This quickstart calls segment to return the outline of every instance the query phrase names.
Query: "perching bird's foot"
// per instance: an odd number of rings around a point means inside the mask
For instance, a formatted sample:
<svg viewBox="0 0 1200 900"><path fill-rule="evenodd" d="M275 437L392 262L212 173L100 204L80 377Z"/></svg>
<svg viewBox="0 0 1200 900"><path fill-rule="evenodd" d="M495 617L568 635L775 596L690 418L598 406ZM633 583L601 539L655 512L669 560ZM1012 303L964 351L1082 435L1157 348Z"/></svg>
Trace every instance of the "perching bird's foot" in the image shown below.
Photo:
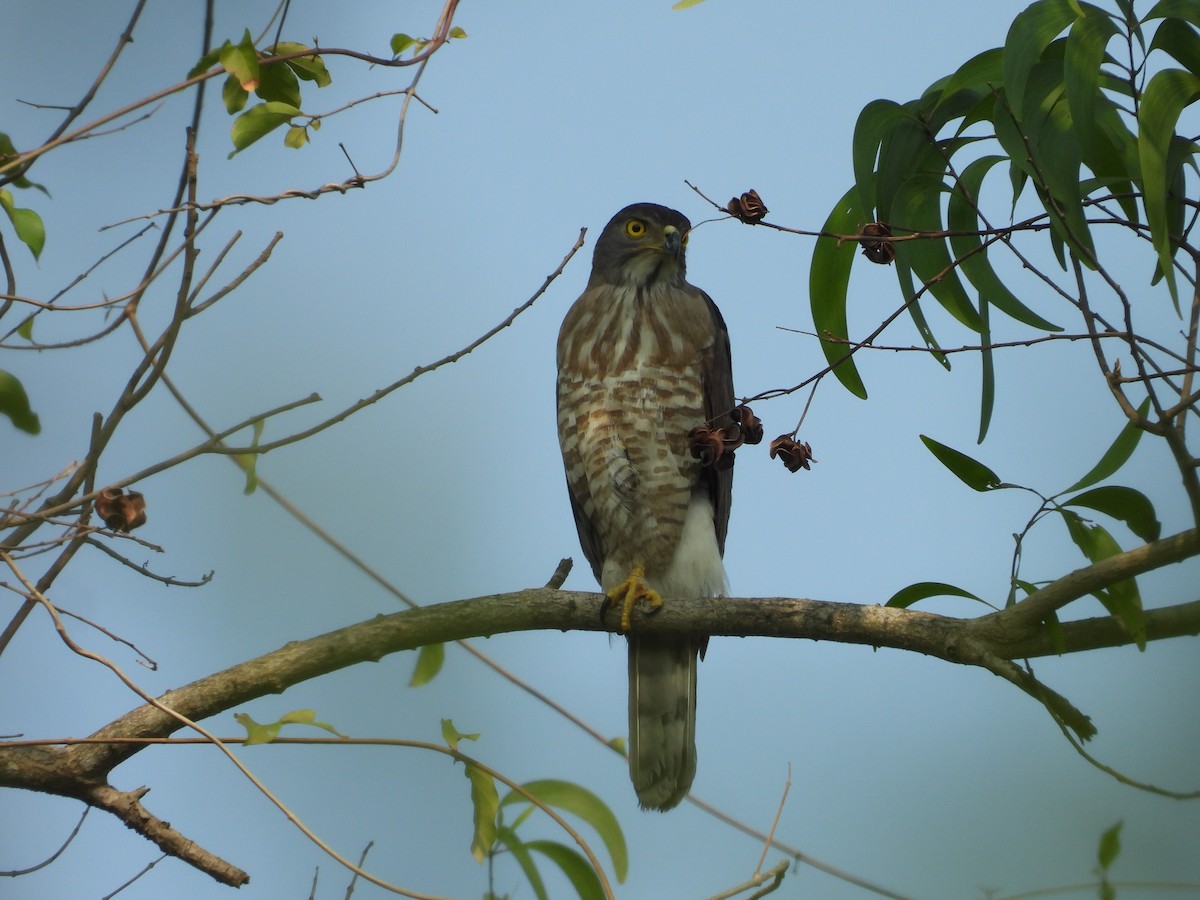
<svg viewBox="0 0 1200 900"><path fill-rule="evenodd" d="M602 615L609 602L619 604L621 609L620 627L624 633L630 630L633 610L639 600L643 600L650 606L646 614L654 614L663 604L663 598L646 584L643 565L635 565L623 582L606 592L606 600L602 609Z"/></svg>

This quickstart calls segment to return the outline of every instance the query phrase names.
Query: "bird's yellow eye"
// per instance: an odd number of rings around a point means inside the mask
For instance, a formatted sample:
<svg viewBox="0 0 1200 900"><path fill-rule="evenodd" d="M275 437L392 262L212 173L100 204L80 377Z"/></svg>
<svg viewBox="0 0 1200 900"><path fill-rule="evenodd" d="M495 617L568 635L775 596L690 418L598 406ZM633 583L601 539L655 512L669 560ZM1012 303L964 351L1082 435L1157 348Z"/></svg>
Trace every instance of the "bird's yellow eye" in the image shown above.
<svg viewBox="0 0 1200 900"><path fill-rule="evenodd" d="M646 234L647 228L645 222L639 219L634 218L627 221L625 228L626 233L629 237L637 239L642 237Z"/></svg>

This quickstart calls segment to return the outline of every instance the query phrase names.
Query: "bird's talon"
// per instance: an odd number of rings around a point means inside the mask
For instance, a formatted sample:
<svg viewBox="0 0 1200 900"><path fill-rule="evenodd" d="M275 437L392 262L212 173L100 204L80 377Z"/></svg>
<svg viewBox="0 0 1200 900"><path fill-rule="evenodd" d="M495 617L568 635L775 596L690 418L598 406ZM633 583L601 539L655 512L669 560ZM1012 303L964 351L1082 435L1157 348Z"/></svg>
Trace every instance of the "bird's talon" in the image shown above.
<svg viewBox="0 0 1200 900"><path fill-rule="evenodd" d="M631 628L633 611L639 600L644 600L649 606L647 614L657 612L663 605L663 598L646 584L644 578L644 568L637 564L623 582L606 592L606 601L602 606L603 610L608 602L621 603L621 631L628 632Z"/></svg>

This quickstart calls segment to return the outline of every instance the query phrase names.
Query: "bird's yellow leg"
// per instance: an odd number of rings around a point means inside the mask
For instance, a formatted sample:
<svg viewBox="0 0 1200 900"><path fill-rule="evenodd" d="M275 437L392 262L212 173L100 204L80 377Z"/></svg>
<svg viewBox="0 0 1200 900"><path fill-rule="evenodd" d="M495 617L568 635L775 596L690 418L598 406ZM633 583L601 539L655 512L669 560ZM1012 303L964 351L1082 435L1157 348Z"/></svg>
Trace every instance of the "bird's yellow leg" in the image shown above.
<svg viewBox="0 0 1200 900"><path fill-rule="evenodd" d="M620 624L621 630L626 632L630 630L633 610L639 600L645 600L650 607L650 612L656 612L663 604L663 598L646 584L643 564L636 564L624 581L606 592L606 596L613 602L621 606L621 617Z"/></svg>

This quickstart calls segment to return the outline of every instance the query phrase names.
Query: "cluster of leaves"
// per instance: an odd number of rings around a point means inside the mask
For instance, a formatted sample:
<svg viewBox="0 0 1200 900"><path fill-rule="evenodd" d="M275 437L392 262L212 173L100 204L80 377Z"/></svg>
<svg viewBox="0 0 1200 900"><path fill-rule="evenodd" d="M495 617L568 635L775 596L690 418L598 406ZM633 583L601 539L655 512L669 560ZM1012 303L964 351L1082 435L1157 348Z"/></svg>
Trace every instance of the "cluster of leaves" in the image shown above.
<svg viewBox="0 0 1200 900"><path fill-rule="evenodd" d="M1028 595L1036 592L1037 586L1020 578L1020 541L1031 528L1048 516L1060 517L1074 543L1092 564L1121 553L1120 544L1104 526L1088 519L1069 507L1091 510L1123 523L1135 536L1147 542L1158 540L1162 528L1151 501L1140 491L1123 485L1094 486L1116 473L1132 455L1144 432L1128 423L1095 465L1074 484L1048 497L1041 497L1041 504L1019 538L1007 606L1016 603L1018 589ZM1012 489L1038 493L1027 487L1005 482L987 465L962 452L922 435L921 439L935 457L971 489L981 492ZM1146 633L1141 597L1135 579L1126 579L1096 590L1093 594L1111 614L1120 619L1140 649L1145 650ZM983 599L960 587L938 582L920 582L900 590L888 601L887 606L905 608L931 596L958 596L986 603ZM1057 621L1048 622L1052 637L1058 638Z"/></svg>
<svg viewBox="0 0 1200 900"><path fill-rule="evenodd" d="M1002 47L983 52L906 104L883 99L868 104L859 116L852 143L855 181L830 214L823 230L837 234L860 234L864 223L885 222L894 236L896 274L911 318L936 359L950 367L918 303L925 290L960 323L990 341L989 313L992 308L1032 328L1052 333L1061 329L1025 305L999 277L989 259L989 248L1018 231L1047 229L1060 265L1067 268L1066 249L1087 268L1095 266L1095 248L1086 211L1110 201L1121 210L1129 226L1150 233L1156 253L1156 276L1176 290L1171 261L1185 228L1184 169L1195 162L1198 145L1175 132L1181 110L1200 97L1200 4L1190 0L1162 0L1140 19L1134 15L1132 0L1116 0L1119 16L1077 0L1038 0L1017 16ZM864 398L866 388L847 348L847 288L855 244L823 237L815 247L810 275L812 311L825 354L843 386ZM1041 214L1005 229L994 228L977 203L985 179L1002 162L1007 166L1013 204L1031 186L1041 207ZM980 441L986 434L993 398L991 354L985 349ZM1141 60L1122 66L1106 50L1114 38L1142 51ZM1187 68L1164 68L1144 83L1148 56L1160 50ZM1147 45L1143 28L1159 19L1152 41ZM972 301L967 285L979 296Z"/></svg>
<svg viewBox="0 0 1200 900"><path fill-rule="evenodd" d="M534 859L537 854L554 863L568 879L582 900L602 900L607 895L592 863L576 849L560 842L542 839L527 839L520 830L539 808L553 808L573 815L593 828L607 849L618 882L624 882L628 868L628 854L624 836L617 819L608 806L593 793L573 783L552 779L530 781L500 797L493 775L478 763L460 752L459 745L464 740L479 740L479 733L460 733L449 718L441 722L442 737L447 746L464 765L464 773L469 783L473 813L472 854L478 862L492 861L504 853L512 856L539 900L548 900L544 879ZM261 724L245 713L237 713L233 718L247 730L244 745L269 743L275 741L285 725L305 725L319 728L347 741L351 740L330 724L317 720L314 709L292 710L273 723ZM510 823L505 820L505 810L518 812Z"/></svg>
<svg viewBox="0 0 1200 900"><path fill-rule="evenodd" d="M227 111L236 116L231 132L234 149L232 156L286 123L291 123L284 137L285 146L298 149L308 143L310 130L320 130L320 118L302 113L301 81L313 82L319 89L331 84L331 76L322 58L315 50L297 42L282 42L260 50L256 48L250 32L246 30L240 42L235 44L228 40L204 55L187 75L190 79L218 65L228 73L222 88L222 98ZM249 109L245 108L252 93L260 100ZM298 117L306 121L293 123Z"/></svg>
<svg viewBox="0 0 1200 900"><path fill-rule="evenodd" d="M1042 235L1059 266L1079 285L1086 270L1103 271L1092 232L1103 223L1136 234L1153 247L1144 276L1153 283L1166 282L1179 315L1175 264L1196 220L1187 221L1186 167L1196 168L1200 145L1177 132L1181 112L1200 97L1200 1L1161 0L1139 19L1130 0L1115 0L1116 13L1079 0L1038 0L1016 16L1003 46L980 53L907 104L881 98L867 105L857 119L852 152L855 181L828 217L824 230L835 235L858 235L869 260L894 266L907 311L931 355L949 370L950 362L920 307L926 292L960 325L978 335L983 376L978 441L986 438L994 401L992 311L1046 337L1063 330L1018 298L993 265L992 250L1013 250L1017 235ZM1098 464L1073 485L1051 496L1002 481L989 466L924 436L927 448L960 479L978 492L1015 488L1034 492L1042 501L1023 533L1018 534L1007 605L1038 588L1019 577L1021 538L1046 515L1060 517L1075 544L1092 564L1122 552L1111 532L1078 512L1085 509L1118 520L1143 541L1158 540L1161 529L1153 506L1143 493L1120 485L1095 486L1127 461L1142 435L1130 410L1139 398L1127 402L1131 420ZM826 357L840 382L856 396L867 397L847 325L847 289L857 243L825 236L816 243L810 275L812 312ZM1145 629L1137 584L1127 579L1095 593L1144 649ZM1006 170L1011 201L1000 226L989 220L979 200L988 174ZM979 598L953 585L925 581L899 590L888 605L904 607L935 594ZM1139 361L1150 353L1132 331L1129 301L1114 289L1124 307L1125 349ZM1032 191L1034 214L1014 222L1019 198ZM1079 311L1089 332L1097 328L1082 294L1069 311ZM1194 349L1173 357L1194 371ZM1144 424L1152 400L1147 396L1135 419ZM1183 389L1178 408L1194 403ZM1147 394L1154 391L1142 370Z"/></svg>
<svg viewBox="0 0 1200 900"><path fill-rule="evenodd" d="M404 33L394 33L390 40L390 47L394 58L400 58L406 53L410 53L412 57L416 57L428 48L430 41L425 38L416 38ZM467 38L466 30L458 26L452 26L447 35L450 40Z"/></svg>
<svg viewBox="0 0 1200 900"><path fill-rule="evenodd" d="M40 257L45 241L45 229L41 217L35 210L16 206L12 192L6 187L0 187L0 206L4 211L16 237L25 244L36 260ZM21 382L9 372L0 369L0 414L7 416L15 427L30 434L37 434L40 430L40 422L30 405L28 396ZM0 184L6 184L19 189L35 188L48 195L45 187L26 178L17 167L15 174L8 171L9 167L16 167L19 155L8 134L0 132ZM28 339L32 319L27 319L17 332ZM0 300L0 316L8 304Z"/></svg>

